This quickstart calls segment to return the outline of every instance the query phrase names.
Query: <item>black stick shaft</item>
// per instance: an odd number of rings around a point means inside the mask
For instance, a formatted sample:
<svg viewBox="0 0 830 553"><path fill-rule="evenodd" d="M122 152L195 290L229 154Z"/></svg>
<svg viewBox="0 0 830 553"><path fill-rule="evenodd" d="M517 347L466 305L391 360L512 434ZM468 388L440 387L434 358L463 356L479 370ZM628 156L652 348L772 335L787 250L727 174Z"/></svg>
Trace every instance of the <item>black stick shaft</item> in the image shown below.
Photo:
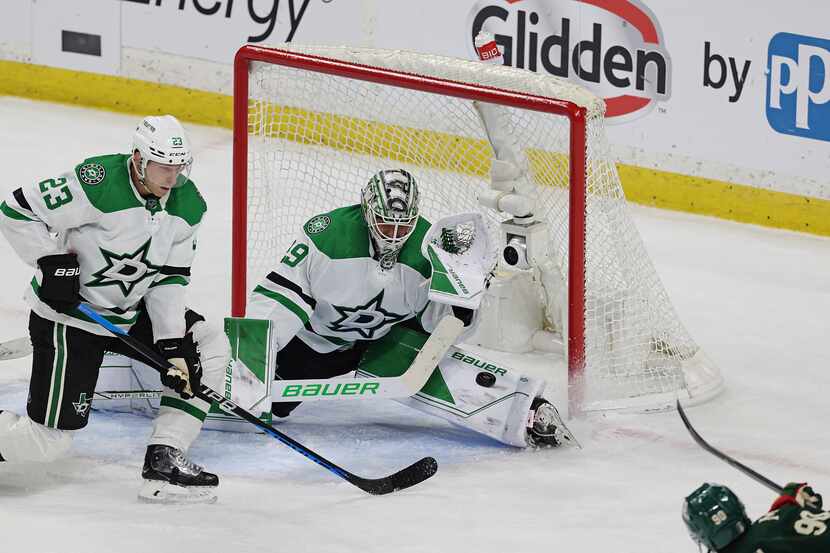
<svg viewBox="0 0 830 553"><path fill-rule="evenodd" d="M692 425L678 399L677 404L677 410L685 426L697 444L710 453L719 458L756 481L779 494L783 493L783 487L726 454L720 451L712 446L702 438Z"/></svg>
<svg viewBox="0 0 830 553"><path fill-rule="evenodd" d="M214 402L224 411L232 413L256 426L300 454L370 494L380 495L392 492L412 486L432 476L437 470L437 461L431 457L426 457L392 475L376 479L362 478L342 468L264 422L254 415L234 403L206 385L201 385L195 396L209 403ZM139 341L108 321L88 306L82 303L78 308L83 313L108 330L133 350L142 355L152 367L160 372L170 367L170 362L153 349Z"/></svg>

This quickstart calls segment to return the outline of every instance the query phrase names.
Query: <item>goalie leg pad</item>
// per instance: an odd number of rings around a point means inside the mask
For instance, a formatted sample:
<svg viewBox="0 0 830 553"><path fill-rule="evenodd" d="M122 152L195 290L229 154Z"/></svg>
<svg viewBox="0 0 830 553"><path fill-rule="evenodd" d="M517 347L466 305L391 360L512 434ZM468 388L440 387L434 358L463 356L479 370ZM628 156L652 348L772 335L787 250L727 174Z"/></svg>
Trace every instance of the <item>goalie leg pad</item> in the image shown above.
<svg viewBox="0 0 830 553"><path fill-rule="evenodd" d="M415 396L398 401L419 411L437 416L452 423L485 435L508 445L524 448L528 446L527 435L527 420L532 402L545 388L545 381L526 376L453 346L438 366L438 376L434 373L425 387Z"/></svg>
<svg viewBox="0 0 830 553"><path fill-rule="evenodd" d="M48 462L62 457L71 446L73 435L72 431L50 428L32 421L28 416L22 416L4 410L0 415L0 454L6 462Z"/></svg>
<svg viewBox="0 0 830 553"><path fill-rule="evenodd" d="M518 447L527 447L527 421L533 400L543 392L546 383L542 380L531 378L472 354L454 345L447 352L435 371L420 392L409 398L395 400L416 410L439 417L452 423L485 435L506 444ZM405 345L400 332L413 332L403 329L391 339L383 339L369 347L357 372L364 376L397 376L406 370L406 366L394 366L396 359L402 365L408 365L412 357L409 347Z"/></svg>

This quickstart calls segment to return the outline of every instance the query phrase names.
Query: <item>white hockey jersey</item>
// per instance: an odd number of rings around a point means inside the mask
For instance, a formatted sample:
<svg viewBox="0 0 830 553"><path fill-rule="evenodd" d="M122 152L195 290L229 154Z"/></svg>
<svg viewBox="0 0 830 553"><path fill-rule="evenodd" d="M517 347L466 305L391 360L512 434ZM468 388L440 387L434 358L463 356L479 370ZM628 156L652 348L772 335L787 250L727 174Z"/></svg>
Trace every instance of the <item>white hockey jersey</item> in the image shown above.
<svg viewBox="0 0 830 553"><path fill-rule="evenodd" d="M273 271L250 294L246 314L248 318L269 319L273 321L279 350L296 336L317 352L326 353L349 347L356 340L376 340L387 334L394 324L416 317L426 332L431 332L440 319L452 311L450 306L428 301L431 264L421 253L421 243L430 225L423 217L419 219L411 237L405 243L394 266L388 270L380 270L378 261L373 258L373 247L360 205L353 205L313 217L303 227L302 231Z"/></svg>
<svg viewBox="0 0 830 553"><path fill-rule="evenodd" d="M195 254L197 229L206 210L206 205L193 182L180 177L183 182L164 197L146 199L138 194L131 182L128 169L129 155L117 154L90 158L64 174L16 189L0 206L0 228L19 256L28 264L37 268L37 259L46 255L73 252L77 254L80 267L80 295L111 322L126 330L137 320L141 299L153 323L154 339L177 338L185 334L185 309L184 288L189 282L191 264ZM27 287L25 296L33 311L44 318L101 335L109 333L76 310L68 314L59 314L38 299L37 292L43 277L39 269Z"/></svg>

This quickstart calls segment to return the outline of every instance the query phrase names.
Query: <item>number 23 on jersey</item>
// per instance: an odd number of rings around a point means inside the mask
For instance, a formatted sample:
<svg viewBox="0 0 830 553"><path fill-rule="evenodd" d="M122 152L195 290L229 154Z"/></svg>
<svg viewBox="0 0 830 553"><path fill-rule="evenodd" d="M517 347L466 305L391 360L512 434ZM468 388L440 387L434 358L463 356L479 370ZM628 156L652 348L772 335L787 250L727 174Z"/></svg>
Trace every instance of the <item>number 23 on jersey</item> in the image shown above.
<svg viewBox="0 0 830 553"><path fill-rule="evenodd" d="M57 178L44 180L39 183L39 189L43 194L43 198L46 206L49 210L53 210L72 201L73 197L67 184L67 179L62 176Z"/></svg>

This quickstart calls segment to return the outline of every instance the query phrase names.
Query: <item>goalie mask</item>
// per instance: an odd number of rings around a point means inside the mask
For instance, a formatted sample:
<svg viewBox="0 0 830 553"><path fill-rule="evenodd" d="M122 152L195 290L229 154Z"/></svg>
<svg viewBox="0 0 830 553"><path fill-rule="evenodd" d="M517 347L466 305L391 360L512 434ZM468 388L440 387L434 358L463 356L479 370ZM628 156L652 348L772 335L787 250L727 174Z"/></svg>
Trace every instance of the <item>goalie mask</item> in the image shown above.
<svg viewBox="0 0 830 553"><path fill-rule="evenodd" d="M147 166L150 161L166 166L178 167L178 174L175 186L181 186L187 180L193 159L189 141L184 129L177 119L169 114L162 116L149 116L144 118L137 127L133 136L132 152L139 152L140 160L137 164L134 156L131 161L141 184L144 185L147 174Z"/></svg>
<svg viewBox="0 0 830 553"><path fill-rule="evenodd" d="M719 551L726 547L737 539L748 529L751 523L746 514L744 506L740 500L728 487L716 484L705 483L685 498L683 505L683 519L693 540L699 544L713 551Z"/></svg>
<svg viewBox="0 0 830 553"><path fill-rule="evenodd" d="M398 253L412 233L417 222L419 198L417 182L410 173L401 169L380 171L372 177L362 190L361 206L369 231L379 255L381 267L388 270L394 264Z"/></svg>

